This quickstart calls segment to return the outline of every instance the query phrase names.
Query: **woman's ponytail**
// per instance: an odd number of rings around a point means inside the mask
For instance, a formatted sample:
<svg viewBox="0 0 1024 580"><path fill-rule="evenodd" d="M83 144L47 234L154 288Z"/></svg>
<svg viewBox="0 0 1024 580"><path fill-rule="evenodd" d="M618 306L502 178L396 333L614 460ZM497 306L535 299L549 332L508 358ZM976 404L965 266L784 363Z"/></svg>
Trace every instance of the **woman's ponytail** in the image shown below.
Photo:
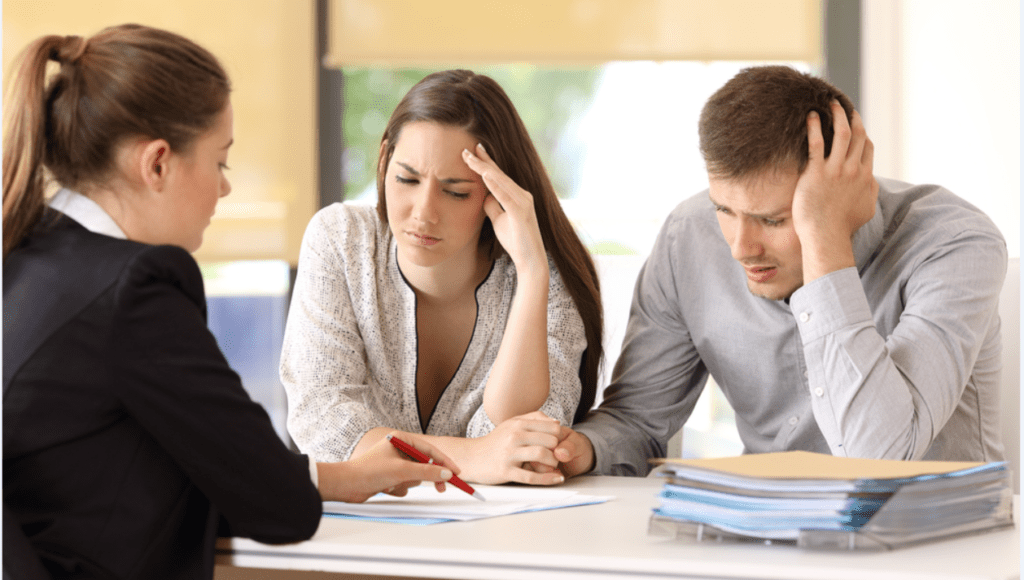
<svg viewBox="0 0 1024 580"><path fill-rule="evenodd" d="M50 60L68 61L68 45L74 45L74 50L84 50L84 44L79 37L46 36L35 41L24 50L9 85L8 95L5 99L5 113L3 151L3 253L4 258L17 245L41 216L44 208L45 175L43 165L46 146L46 77L47 65ZM81 56L79 51L74 58Z"/></svg>

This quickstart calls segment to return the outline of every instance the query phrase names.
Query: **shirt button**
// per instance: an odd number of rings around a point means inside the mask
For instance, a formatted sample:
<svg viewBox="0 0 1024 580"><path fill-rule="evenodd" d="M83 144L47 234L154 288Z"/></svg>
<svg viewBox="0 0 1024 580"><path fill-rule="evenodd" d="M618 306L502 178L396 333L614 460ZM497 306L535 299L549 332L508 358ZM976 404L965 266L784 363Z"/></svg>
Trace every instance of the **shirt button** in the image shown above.
<svg viewBox="0 0 1024 580"><path fill-rule="evenodd" d="M798 422L798 418L794 416L789 418L788 423L792 426L797 424Z"/></svg>
<svg viewBox="0 0 1024 580"><path fill-rule="evenodd" d="M807 370L804 370L803 373L804 378L807 378L809 375Z"/></svg>
<svg viewBox="0 0 1024 580"><path fill-rule="evenodd" d="M817 388L816 388L814 392L815 394L816 395L820 397L823 396L824 392L823 388L819 387Z"/></svg>
<svg viewBox="0 0 1024 580"><path fill-rule="evenodd" d="M799 316L800 321L802 322L806 322L810 319L810 314L806 312L802 312Z"/></svg>

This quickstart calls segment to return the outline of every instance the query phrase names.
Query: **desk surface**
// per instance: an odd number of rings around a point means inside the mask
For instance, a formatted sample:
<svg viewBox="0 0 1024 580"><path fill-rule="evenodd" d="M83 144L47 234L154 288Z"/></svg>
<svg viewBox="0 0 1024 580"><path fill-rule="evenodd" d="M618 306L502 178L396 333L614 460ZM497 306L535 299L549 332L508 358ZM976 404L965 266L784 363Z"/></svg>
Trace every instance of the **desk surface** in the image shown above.
<svg viewBox="0 0 1024 580"><path fill-rule="evenodd" d="M586 494L616 496L608 503L464 522L415 526L324 518L315 536L306 542L281 546L269 546L245 539L220 539L217 560L221 566L464 579L619 578L674 579L865 579L1007 579L1020 577L1020 520L1014 528L904 548L888 552L815 552L784 545L713 543L648 536L648 522L662 479L594 476L572 479L565 485Z"/></svg>

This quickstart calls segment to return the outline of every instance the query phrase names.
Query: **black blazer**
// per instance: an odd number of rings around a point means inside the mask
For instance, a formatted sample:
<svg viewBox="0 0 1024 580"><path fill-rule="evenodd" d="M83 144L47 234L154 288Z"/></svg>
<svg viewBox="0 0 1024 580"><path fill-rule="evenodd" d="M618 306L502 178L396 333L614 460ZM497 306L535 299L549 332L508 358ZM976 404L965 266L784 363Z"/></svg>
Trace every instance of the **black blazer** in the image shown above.
<svg viewBox="0 0 1024 580"><path fill-rule="evenodd" d="M277 436L264 409L250 399L207 328L203 283L196 263L185 250L171 246L154 246L93 234L66 216L51 211L48 218L3 262L3 499L50 573L59 578L212 578L214 546L218 534L250 537L266 543L293 542L310 537L319 525L321 498L310 480L307 457L291 453Z"/></svg>

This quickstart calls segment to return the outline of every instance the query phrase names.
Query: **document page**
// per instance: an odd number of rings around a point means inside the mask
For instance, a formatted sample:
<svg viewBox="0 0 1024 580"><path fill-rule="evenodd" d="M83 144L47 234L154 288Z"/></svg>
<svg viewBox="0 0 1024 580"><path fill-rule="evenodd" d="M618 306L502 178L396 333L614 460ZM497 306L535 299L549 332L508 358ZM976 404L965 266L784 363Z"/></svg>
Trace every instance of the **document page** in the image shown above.
<svg viewBox="0 0 1024 580"><path fill-rule="evenodd" d="M445 493L438 493L431 483L411 488L406 496L401 497L379 494L360 504L337 502L324 502L324 514L345 517L354 517L379 521L396 521L400 523L437 523L445 521L462 521L527 512L601 503L610 500L613 496L591 496L564 489L515 486L501 486L473 485L486 498L486 502L478 500L450 485ZM432 521L405 521L421 519Z"/></svg>

